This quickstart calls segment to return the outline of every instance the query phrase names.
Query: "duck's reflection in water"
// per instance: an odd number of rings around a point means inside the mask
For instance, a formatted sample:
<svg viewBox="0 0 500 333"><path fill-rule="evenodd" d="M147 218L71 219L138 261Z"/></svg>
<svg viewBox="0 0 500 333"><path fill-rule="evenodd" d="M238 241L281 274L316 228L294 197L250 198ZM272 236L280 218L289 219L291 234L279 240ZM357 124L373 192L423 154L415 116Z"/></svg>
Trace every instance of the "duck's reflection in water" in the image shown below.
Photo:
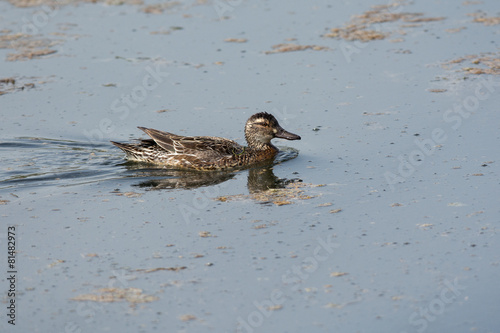
<svg viewBox="0 0 500 333"><path fill-rule="evenodd" d="M248 177L247 186L250 194L266 191L270 189L283 188L288 184L294 181L297 181L297 179L293 179L279 178L273 174L273 168L268 166L268 167L253 168L248 171Z"/></svg>
<svg viewBox="0 0 500 333"><path fill-rule="evenodd" d="M143 164L129 162L124 164L128 170L134 172L132 177L142 178L141 182L132 185L150 190L175 189L194 189L200 187L217 185L225 182L235 177L240 170L224 171L198 171L182 170L164 169L144 168ZM291 182L298 180L292 179L279 178L274 174L272 165L266 166L257 166L243 171L248 173L247 185L249 193L255 193L265 191L271 189L282 188Z"/></svg>

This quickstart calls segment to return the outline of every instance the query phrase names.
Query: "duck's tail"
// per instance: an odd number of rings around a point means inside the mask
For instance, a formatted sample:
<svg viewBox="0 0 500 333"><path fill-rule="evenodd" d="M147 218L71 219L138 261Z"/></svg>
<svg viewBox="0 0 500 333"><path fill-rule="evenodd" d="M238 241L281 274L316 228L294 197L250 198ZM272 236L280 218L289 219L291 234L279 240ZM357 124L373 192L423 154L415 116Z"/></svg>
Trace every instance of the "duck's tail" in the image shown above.
<svg viewBox="0 0 500 333"><path fill-rule="evenodd" d="M148 144L148 140L144 140L139 144L130 144L122 143L111 141L111 143L119 148L126 153L128 159L139 161L149 161L152 153L151 148L151 144Z"/></svg>

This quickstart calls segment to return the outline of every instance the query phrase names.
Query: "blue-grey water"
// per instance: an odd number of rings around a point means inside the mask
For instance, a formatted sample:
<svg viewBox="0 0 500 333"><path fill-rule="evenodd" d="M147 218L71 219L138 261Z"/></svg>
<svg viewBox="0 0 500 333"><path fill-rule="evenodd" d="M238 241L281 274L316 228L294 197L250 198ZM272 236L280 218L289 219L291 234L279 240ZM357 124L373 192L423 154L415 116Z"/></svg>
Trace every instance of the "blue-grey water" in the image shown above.
<svg viewBox="0 0 500 333"><path fill-rule="evenodd" d="M469 61L443 66L447 61L473 55L498 59L500 26L474 22L472 14L490 18L500 14L496 0L476 2L430 1L393 6L392 12L424 13L424 17L445 19L426 22L389 22L375 25L374 30L391 33L387 39L363 43L323 37L333 28L339 28L381 2L323 1L220 1L172 3L157 14L147 12L146 5L77 2L69 5L17 7L6 1L0 2L0 79L15 78L0 84L0 139L0 278L0 332L471 332L498 332L500 253L497 230L500 219L500 111L500 76L470 74L464 67L485 66L485 61ZM274 140L283 151L274 164L231 172L202 173L167 169L124 161L124 154L108 140L126 142L143 137L138 125L180 134L221 136L244 143L243 125L251 114L263 111L273 113L284 128L303 137L300 141ZM32 59L10 61L8 57L38 43L57 52ZM266 54L277 43L321 46L327 49ZM295 188L303 191L284 199L288 204L279 205L256 195ZM135 291L144 297L114 297L110 303L102 296L112 291ZM9 265L9 227L15 227L15 253L13 270ZM15 326L8 314L11 300L15 300ZM23 33L24 46L11 41L16 33ZM227 38L245 39L228 43Z"/></svg>

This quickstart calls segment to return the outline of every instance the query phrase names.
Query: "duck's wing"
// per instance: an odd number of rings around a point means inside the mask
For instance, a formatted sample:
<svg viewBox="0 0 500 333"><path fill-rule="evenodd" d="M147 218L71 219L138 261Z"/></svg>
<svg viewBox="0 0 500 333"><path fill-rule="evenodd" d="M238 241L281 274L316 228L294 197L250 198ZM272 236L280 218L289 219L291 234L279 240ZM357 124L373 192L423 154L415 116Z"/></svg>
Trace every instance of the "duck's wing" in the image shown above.
<svg viewBox="0 0 500 333"><path fill-rule="evenodd" d="M177 154L202 156L206 154L216 154L220 156L229 155L237 155L242 153L245 148L234 141L218 137L198 136L182 136L149 128L139 127L142 130L147 134L162 148L173 154Z"/></svg>
<svg viewBox="0 0 500 333"><path fill-rule="evenodd" d="M176 152L174 145L175 140L181 137L179 136L171 133L143 127L137 127L143 131L153 139L161 148L165 149L168 153L175 154Z"/></svg>

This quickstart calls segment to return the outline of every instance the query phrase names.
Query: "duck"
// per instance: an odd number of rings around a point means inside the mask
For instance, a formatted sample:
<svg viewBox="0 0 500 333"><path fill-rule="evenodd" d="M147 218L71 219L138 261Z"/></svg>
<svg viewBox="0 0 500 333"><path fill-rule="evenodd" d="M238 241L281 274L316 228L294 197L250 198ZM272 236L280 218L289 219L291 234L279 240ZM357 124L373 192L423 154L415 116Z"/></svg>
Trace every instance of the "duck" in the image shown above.
<svg viewBox="0 0 500 333"><path fill-rule="evenodd" d="M111 141L111 143L125 152L128 159L134 161L152 163L166 167L200 170L200 171L223 170L241 168L273 160L279 151L270 141L275 138L290 140L301 140L300 136L287 131L280 126L277 120L272 114L265 112L253 114L246 122L244 131L247 146L243 146L232 140L220 137L204 136L182 136L150 128L137 127L148 135L151 139L143 139L136 143L122 143Z"/></svg>

